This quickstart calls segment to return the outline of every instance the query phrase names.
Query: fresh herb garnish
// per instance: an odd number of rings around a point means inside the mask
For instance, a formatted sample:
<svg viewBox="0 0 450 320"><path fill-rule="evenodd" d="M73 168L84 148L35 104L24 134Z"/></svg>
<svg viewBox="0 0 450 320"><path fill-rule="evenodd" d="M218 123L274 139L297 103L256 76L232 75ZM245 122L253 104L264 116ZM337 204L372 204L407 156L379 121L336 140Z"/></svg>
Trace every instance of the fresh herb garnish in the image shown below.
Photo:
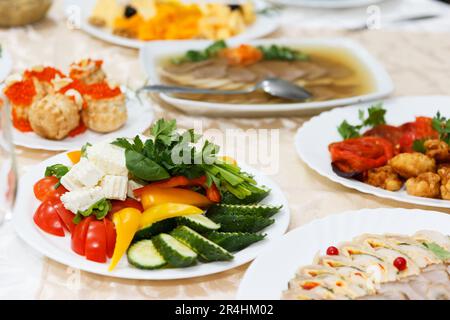
<svg viewBox="0 0 450 320"><path fill-rule="evenodd" d="M426 153L426 149L424 144L426 140L427 139L417 139L413 141L413 143L412 147L415 152L424 153Z"/></svg>
<svg viewBox="0 0 450 320"><path fill-rule="evenodd" d="M386 123L385 118L386 110L382 106L382 102L377 104L373 105L368 109L368 114L366 118L364 110L359 110L359 118L362 124L356 125L351 125L345 120L339 125L337 129L340 135L345 139L356 138L360 136L360 130L365 127L374 127Z"/></svg>
<svg viewBox="0 0 450 320"><path fill-rule="evenodd" d="M88 142L84 144L81 149L81 157L87 157L87 148L91 146L92 146L92 144Z"/></svg>
<svg viewBox="0 0 450 320"><path fill-rule="evenodd" d="M426 248L434 253L438 258L442 260L446 260L450 259L450 252L446 250L437 244L432 242L424 242L423 244Z"/></svg>
<svg viewBox="0 0 450 320"><path fill-rule="evenodd" d="M196 134L193 129L177 132L175 120L169 121L160 118L150 129L151 137L144 142L137 136L134 140L122 139L115 140L113 144L125 149L126 163L128 169L132 175L147 182L160 180L180 175L191 179L206 175L208 187L213 183L218 187L233 193L237 197L242 199L253 193L261 190L251 176L245 173L237 166L226 163L217 157L219 147L207 140L201 146L197 146L201 136Z"/></svg>
<svg viewBox="0 0 450 320"><path fill-rule="evenodd" d="M99 220L103 219L108 213L111 210L112 206L110 201L106 199L102 199L92 205L87 209L76 214L73 220L74 223L77 224L84 218L82 217L87 217L93 215Z"/></svg>
<svg viewBox="0 0 450 320"><path fill-rule="evenodd" d="M446 118L441 116L440 112L437 112L436 116L432 119L432 126L434 130L436 130L439 134L439 138L440 140L445 142L450 145L450 119L446 119Z"/></svg>
<svg viewBox="0 0 450 320"><path fill-rule="evenodd" d="M48 166L45 171L45 177L54 176L60 180L69 170L70 169L66 166L61 164L54 164L56 165ZM58 188L60 185L61 184L59 180L58 183L55 184L55 188Z"/></svg>
<svg viewBox="0 0 450 320"><path fill-rule="evenodd" d="M220 50L227 48L226 41L220 40L215 42L209 46L204 50L188 50L182 57L174 58L170 61L175 64L179 64L185 62L196 62L206 60L210 58L214 57L218 54Z"/></svg>
<svg viewBox="0 0 450 320"><path fill-rule="evenodd" d="M286 47L282 46L273 45L269 46L258 46L258 49L262 52L264 60L276 60L293 61L297 60L304 61L309 59L309 56L303 52Z"/></svg>

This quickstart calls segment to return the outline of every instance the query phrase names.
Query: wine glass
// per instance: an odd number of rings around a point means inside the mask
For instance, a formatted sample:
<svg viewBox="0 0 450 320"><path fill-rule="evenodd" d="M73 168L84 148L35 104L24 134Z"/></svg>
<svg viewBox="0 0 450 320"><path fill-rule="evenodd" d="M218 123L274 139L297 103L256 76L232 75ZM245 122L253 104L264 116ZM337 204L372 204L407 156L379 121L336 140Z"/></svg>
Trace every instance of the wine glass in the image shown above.
<svg viewBox="0 0 450 320"><path fill-rule="evenodd" d="M10 219L13 206L15 201L17 185L17 172L14 148L12 142L12 135L10 115L10 105L7 99L0 93L0 224L2 224L5 219Z"/></svg>

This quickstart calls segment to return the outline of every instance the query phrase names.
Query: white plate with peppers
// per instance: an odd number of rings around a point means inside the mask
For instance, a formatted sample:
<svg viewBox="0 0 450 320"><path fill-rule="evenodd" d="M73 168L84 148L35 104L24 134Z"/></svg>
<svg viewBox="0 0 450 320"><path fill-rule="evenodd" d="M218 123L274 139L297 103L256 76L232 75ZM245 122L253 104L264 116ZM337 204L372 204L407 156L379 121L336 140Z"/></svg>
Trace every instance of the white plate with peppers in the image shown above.
<svg viewBox="0 0 450 320"><path fill-rule="evenodd" d="M116 151L100 151L97 144L67 153L62 153L46 160L29 170L20 180L13 221L16 231L28 244L49 258L74 268L98 274L120 278L157 280L189 278L212 274L231 269L253 260L270 242L281 237L287 229L290 217L287 200L278 185L255 169L212 154L214 161L199 165L173 165L167 156L163 162L161 158L169 154L182 136L175 132L175 122L159 121L151 129L152 135L146 142L145 138L116 140L112 146L109 141L102 144ZM114 156L123 153L123 164L116 158L109 162ZM126 191L120 184L127 180ZM236 204L225 206L223 202Z"/></svg>

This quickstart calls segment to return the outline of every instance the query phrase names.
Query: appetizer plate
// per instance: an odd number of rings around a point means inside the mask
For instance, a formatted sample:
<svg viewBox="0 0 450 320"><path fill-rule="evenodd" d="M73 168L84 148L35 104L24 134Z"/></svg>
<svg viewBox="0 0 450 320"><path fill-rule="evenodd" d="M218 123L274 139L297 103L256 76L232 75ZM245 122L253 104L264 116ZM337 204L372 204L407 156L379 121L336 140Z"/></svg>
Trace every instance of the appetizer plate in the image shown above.
<svg viewBox="0 0 450 320"><path fill-rule="evenodd" d="M341 9L361 7L372 5L378 3L385 1L386 0L270 0L271 2L284 5L291 6L305 7L323 9Z"/></svg>
<svg viewBox="0 0 450 320"><path fill-rule="evenodd" d="M393 83L383 66L366 50L355 42L347 39L335 38L333 39L307 39L303 40L285 39L265 39L249 41L231 40L226 42L230 47L245 43L255 46L272 44L296 48L308 47L328 49L339 48L348 50L360 63L366 67L369 75L373 79L375 90L371 93L354 97L324 101L291 103L273 104L234 104L199 101L178 98L165 94L160 94L161 98L168 103L189 114L223 116L260 116L307 113L316 112L333 107L375 100L389 95L393 90ZM211 41L186 41L182 42L167 42L163 44L156 42L146 44L141 50L141 61L151 84L162 83L157 70L161 59L168 56L181 55L188 50L203 49L209 45Z"/></svg>
<svg viewBox="0 0 450 320"><path fill-rule="evenodd" d="M23 133L13 127L13 144L34 149L52 150L56 151L69 150L78 148L87 142L94 143L103 140L111 139L115 137L128 136L134 136L143 132L150 126L153 121L153 110L147 99L138 99L133 93L122 87L123 92L127 95L126 102L128 117L127 121L123 127L115 131L105 134L95 132L88 129L85 133L72 137L67 137L62 140L50 140L42 137L33 132Z"/></svg>
<svg viewBox="0 0 450 320"><path fill-rule="evenodd" d="M0 46L0 83L4 81L7 77L11 71L12 67L12 61L11 57L6 49L2 46Z"/></svg>
<svg viewBox="0 0 450 320"><path fill-rule="evenodd" d="M272 189L271 194L261 203L266 203L283 205L282 210L274 216L276 222L262 231L267 234L266 239L254 244L247 248L234 254L234 260L227 262L201 263L187 268L152 270L142 270L135 268L128 264L126 256L124 256L114 271L108 272L108 264L97 263L89 261L73 252L70 248L70 235L63 237L52 236L41 231L33 222L33 215L39 205L39 201L35 199L32 185L42 177L46 167L53 164L58 163L69 165L70 163L65 153L61 153L44 161L32 168L20 179L19 184L16 204L13 214L13 223L16 231L29 245L47 257L71 267L98 274L119 278L156 280L189 278L217 273L231 269L253 260L268 244L282 236L286 231L289 224L290 217L288 203L280 188L270 179L259 172L247 166L241 166L244 171L254 174L255 178L259 183Z"/></svg>
<svg viewBox="0 0 450 320"><path fill-rule="evenodd" d="M421 210L380 208L376 209L366 209L333 215L313 221L289 232L279 240L272 243L251 265L246 272L238 290L237 299L279 300L283 291L287 289L288 281L293 277L300 266L311 264L315 255L319 251L323 253L328 246L341 242L350 240L354 237L364 233L396 233L409 235L421 230L432 230L448 234L450 227L450 216L443 213Z"/></svg>
<svg viewBox="0 0 450 320"><path fill-rule="evenodd" d="M65 0L65 5L69 15L78 13L79 17L80 28L87 33L97 38L110 43L126 47L135 48L139 49L146 43L154 41L144 41L126 38L115 35L106 29L93 26L88 22L88 18L94 7L96 1L88 0ZM239 39L253 39L265 36L275 31L279 25L279 21L277 17L267 15L257 14L256 20L252 25L248 26L244 32L232 38ZM255 0L255 10L261 10L267 7L261 0Z"/></svg>
<svg viewBox="0 0 450 320"><path fill-rule="evenodd" d="M344 119L351 123L358 123L358 110L370 107L371 103L343 108L337 109L322 113L304 124L298 131L295 139L296 149L301 159L310 167L321 175L333 181L362 192L407 203L436 207L450 208L450 201L438 199L425 198L408 195L404 189L394 192L375 187L356 180L343 178L334 173L331 166L331 158L328 149L330 143L343 140L336 129ZM444 116L448 116L446 113L447 107L450 103L450 97L446 96L418 96L416 97L404 97L391 99L383 101L383 108L387 110L386 115L386 122L393 125L398 125L410 121L414 121L416 116L423 116L434 117L439 109Z"/></svg>

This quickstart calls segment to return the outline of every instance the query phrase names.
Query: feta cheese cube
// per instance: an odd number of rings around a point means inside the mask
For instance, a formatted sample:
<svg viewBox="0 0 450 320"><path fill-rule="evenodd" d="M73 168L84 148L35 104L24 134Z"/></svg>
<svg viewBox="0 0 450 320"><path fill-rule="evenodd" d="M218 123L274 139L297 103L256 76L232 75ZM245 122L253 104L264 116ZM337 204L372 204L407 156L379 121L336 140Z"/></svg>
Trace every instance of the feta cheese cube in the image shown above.
<svg viewBox="0 0 450 320"><path fill-rule="evenodd" d="M91 162L103 171L106 175L128 176L128 170L126 167L125 153L124 149L106 142L102 142L89 147L88 146L87 152L87 156L90 162Z"/></svg>
<svg viewBox="0 0 450 320"><path fill-rule="evenodd" d="M85 188L78 189L73 191L67 192L61 196L61 200L65 208L75 213L86 210L92 205L104 198L104 195L101 187L88 188L84 187Z"/></svg>
<svg viewBox="0 0 450 320"><path fill-rule="evenodd" d="M127 196L136 200L139 200L138 197L135 196L133 191L142 187L144 186L140 184L133 180L130 180L128 181Z"/></svg>
<svg viewBox="0 0 450 320"><path fill-rule="evenodd" d="M79 181L83 185L87 187L91 187L96 186L104 175L106 174L101 170L87 159L82 157L79 162L73 166L71 170L69 171L73 177Z"/></svg>
<svg viewBox="0 0 450 320"><path fill-rule="evenodd" d="M84 186L83 185L74 175L72 170L69 170L60 180L61 184L68 190L71 191L82 188Z"/></svg>
<svg viewBox="0 0 450 320"><path fill-rule="evenodd" d="M120 176L106 175L103 179L101 183L101 187L105 198L107 199L126 200L127 194L128 178L124 176Z"/></svg>

